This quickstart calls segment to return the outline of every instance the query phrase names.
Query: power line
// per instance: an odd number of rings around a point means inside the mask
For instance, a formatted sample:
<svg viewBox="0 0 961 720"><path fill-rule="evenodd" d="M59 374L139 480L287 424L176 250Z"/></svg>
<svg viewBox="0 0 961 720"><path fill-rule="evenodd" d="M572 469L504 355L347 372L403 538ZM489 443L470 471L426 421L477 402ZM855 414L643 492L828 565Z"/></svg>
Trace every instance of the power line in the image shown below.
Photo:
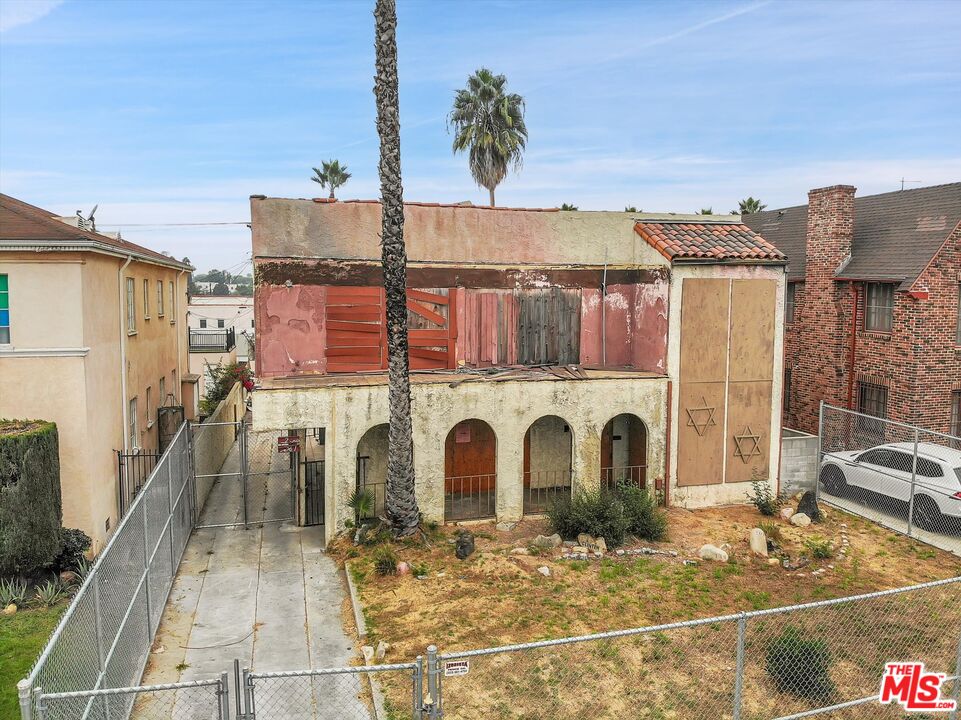
<svg viewBox="0 0 961 720"><path fill-rule="evenodd" d="M215 226L238 225L248 225L252 222L248 219L247 221L231 222L206 222L184 223L119 223L105 224L101 223L99 227L114 227L118 228L137 227L177 227L200 226Z"/></svg>

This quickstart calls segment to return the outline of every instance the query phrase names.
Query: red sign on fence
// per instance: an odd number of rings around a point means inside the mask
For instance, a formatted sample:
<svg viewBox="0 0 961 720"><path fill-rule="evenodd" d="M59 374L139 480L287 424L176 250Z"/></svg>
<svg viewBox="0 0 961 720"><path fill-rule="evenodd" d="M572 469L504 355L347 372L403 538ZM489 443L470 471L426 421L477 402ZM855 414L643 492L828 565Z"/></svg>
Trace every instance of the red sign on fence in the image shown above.
<svg viewBox="0 0 961 720"><path fill-rule="evenodd" d="M277 440L278 449L278 453L292 453L299 452L300 449L299 436L279 436Z"/></svg>

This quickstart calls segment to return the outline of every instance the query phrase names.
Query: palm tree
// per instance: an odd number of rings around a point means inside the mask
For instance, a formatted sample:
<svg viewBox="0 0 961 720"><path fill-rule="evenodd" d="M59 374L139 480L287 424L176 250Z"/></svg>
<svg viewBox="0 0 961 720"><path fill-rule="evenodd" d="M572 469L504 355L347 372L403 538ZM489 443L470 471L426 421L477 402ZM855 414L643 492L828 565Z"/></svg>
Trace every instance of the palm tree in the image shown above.
<svg viewBox="0 0 961 720"><path fill-rule="evenodd" d="M407 259L404 237L404 213L401 171L395 0L377 0L375 7L375 46L376 70L374 91L377 109L377 128L380 141L379 171L382 197L382 260L386 301L389 419L386 494L386 513L396 536L410 535L418 529L420 515L415 494L408 346L408 316L406 304Z"/></svg>
<svg viewBox="0 0 961 720"><path fill-rule="evenodd" d="M489 69L481 68L468 78L467 87L458 91L448 121L454 131L453 152L469 151L469 168L476 183L489 191L491 207L495 205L495 188L506 176L510 169L518 170L522 164L522 156L528 135L524 119L525 101L519 94L505 93L506 79L505 75L494 75Z"/></svg>
<svg viewBox="0 0 961 720"><path fill-rule="evenodd" d="M706 208L702 208L695 213L695 214L704 215L714 215L712 207L708 207Z"/></svg>
<svg viewBox="0 0 961 720"><path fill-rule="evenodd" d="M739 209L736 211L732 211L731 214L738 214L742 215L759 213L766 208L766 205L761 203L760 199L755 199L751 196L747 197L749 198L743 199L739 202Z"/></svg>
<svg viewBox="0 0 961 720"><path fill-rule="evenodd" d="M347 170L347 165L340 166L339 160L322 161L322 169L312 168L315 174L310 179L324 187L329 187L330 192L329 199L335 199L335 190L344 185L350 179L351 175Z"/></svg>
<svg viewBox="0 0 961 720"><path fill-rule="evenodd" d="M644 211L639 211L636 206L625 206L624 211L624 212L635 213L642 212Z"/></svg>
<svg viewBox="0 0 961 720"><path fill-rule="evenodd" d="M560 208L560 210L565 211L577 211L578 207L568 203L563 203Z"/></svg>

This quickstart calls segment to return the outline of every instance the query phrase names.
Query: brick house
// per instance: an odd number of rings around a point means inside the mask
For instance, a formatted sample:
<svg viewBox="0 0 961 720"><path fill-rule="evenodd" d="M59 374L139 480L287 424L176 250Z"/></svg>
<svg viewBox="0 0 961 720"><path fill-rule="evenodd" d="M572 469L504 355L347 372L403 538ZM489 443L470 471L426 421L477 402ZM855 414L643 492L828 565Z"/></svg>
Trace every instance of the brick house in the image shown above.
<svg viewBox="0 0 961 720"><path fill-rule="evenodd" d="M817 433L819 401L943 432L961 435L961 205L961 182L855 198L855 187L841 185L811 190L807 205L744 215L743 222L788 255L788 282L785 307L785 365L783 415L785 426Z"/></svg>

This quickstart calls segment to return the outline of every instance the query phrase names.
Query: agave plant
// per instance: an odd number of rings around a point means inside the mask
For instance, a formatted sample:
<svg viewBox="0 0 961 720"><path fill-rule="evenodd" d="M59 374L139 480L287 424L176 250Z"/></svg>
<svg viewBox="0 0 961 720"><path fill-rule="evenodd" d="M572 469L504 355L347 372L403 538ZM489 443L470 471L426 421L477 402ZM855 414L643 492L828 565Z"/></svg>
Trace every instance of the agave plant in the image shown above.
<svg viewBox="0 0 961 720"><path fill-rule="evenodd" d="M49 580L37 588L34 596L34 603L39 606L52 607L68 596L68 592L66 586L58 579L54 580Z"/></svg>
<svg viewBox="0 0 961 720"><path fill-rule="evenodd" d="M0 607L5 607L11 604L21 606L25 604L27 596L27 584L20 579L10 579L0 579Z"/></svg>

